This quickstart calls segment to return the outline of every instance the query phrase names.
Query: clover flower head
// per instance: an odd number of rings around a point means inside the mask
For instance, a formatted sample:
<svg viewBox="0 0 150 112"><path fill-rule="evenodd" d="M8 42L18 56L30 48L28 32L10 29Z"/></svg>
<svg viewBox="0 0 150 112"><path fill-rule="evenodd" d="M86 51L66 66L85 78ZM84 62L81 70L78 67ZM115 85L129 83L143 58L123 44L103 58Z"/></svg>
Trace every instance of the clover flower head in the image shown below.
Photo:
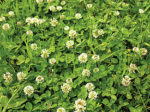
<svg viewBox="0 0 150 112"><path fill-rule="evenodd" d="M61 87L62 91L65 93L69 93L71 91L71 87L68 83L64 83Z"/></svg>
<svg viewBox="0 0 150 112"><path fill-rule="evenodd" d="M87 83L85 86L85 88L89 91L95 90L93 89L95 88L93 83Z"/></svg>
<svg viewBox="0 0 150 112"><path fill-rule="evenodd" d="M24 93L29 96L34 93L34 88L33 87L29 85L29 86L24 87Z"/></svg>
<svg viewBox="0 0 150 112"><path fill-rule="evenodd" d="M49 50L45 49L44 48L41 52L41 57L44 58L48 58L50 53L49 54Z"/></svg>
<svg viewBox="0 0 150 112"><path fill-rule="evenodd" d="M39 76L36 77L36 82L39 83L43 83L44 81L44 77L39 75Z"/></svg>
<svg viewBox="0 0 150 112"><path fill-rule="evenodd" d="M74 30L70 30L69 33L69 37L72 38L76 38L77 36L77 32Z"/></svg>
<svg viewBox="0 0 150 112"><path fill-rule="evenodd" d="M13 78L12 79L12 74L10 72L6 72L3 76L3 77L5 80L5 81L9 83L12 82Z"/></svg>
<svg viewBox="0 0 150 112"><path fill-rule="evenodd" d="M88 95L88 98L92 100L95 100L97 97L97 92L93 91L90 91Z"/></svg>
<svg viewBox="0 0 150 112"><path fill-rule="evenodd" d="M80 63L86 63L88 59L86 58L88 57L86 53L83 53L78 56L78 61L79 59Z"/></svg>
<svg viewBox="0 0 150 112"><path fill-rule="evenodd" d="M26 75L26 74L22 72L18 72L17 75L18 80L21 81L25 79Z"/></svg>

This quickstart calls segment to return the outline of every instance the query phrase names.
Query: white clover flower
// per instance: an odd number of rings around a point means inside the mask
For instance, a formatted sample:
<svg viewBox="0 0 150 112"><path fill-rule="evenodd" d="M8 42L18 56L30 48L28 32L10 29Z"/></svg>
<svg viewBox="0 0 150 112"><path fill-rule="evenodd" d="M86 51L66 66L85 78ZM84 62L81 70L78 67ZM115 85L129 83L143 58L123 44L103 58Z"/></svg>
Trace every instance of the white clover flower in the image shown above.
<svg viewBox="0 0 150 112"><path fill-rule="evenodd" d="M65 15L60 15L60 19L64 19L65 17Z"/></svg>
<svg viewBox="0 0 150 112"><path fill-rule="evenodd" d="M61 107L57 109L57 112L66 112L66 110L62 107Z"/></svg>
<svg viewBox="0 0 150 112"><path fill-rule="evenodd" d="M139 52L139 48L137 47L133 47L132 51L133 50L135 52Z"/></svg>
<svg viewBox="0 0 150 112"><path fill-rule="evenodd" d="M129 86L131 81L129 80L131 80L129 76L125 76L122 80L122 82L121 83L125 86Z"/></svg>
<svg viewBox="0 0 150 112"><path fill-rule="evenodd" d="M53 0L47 0L47 3L49 3L53 2Z"/></svg>
<svg viewBox="0 0 150 112"><path fill-rule="evenodd" d="M69 30L69 26L65 26L64 29L64 30L68 31L66 30Z"/></svg>
<svg viewBox="0 0 150 112"><path fill-rule="evenodd" d="M93 5L91 4L87 4L88 9L89 8L92 8Z"/></svg>
<svg viewBox="0 0 150 112"><path fill-rule="evenodd" d="M28 35L33 35L33 32L30 30L29 30L25 33Z"/></svg>
<svg viewBox="0 0 150 112"><path fill-rule="evenodd" d="M96 29L94 30L93 31L93 36L94 38L98 38L100 36L104 34L104 32L101 28L100 30Z"/></svg>
<svg viewBox="0 0 150 112"><path fill-rule="evenodd" d="M118 11L114 11L114 15L116 16L120 15L120 12Z"/></svg>
<svg viewBox="0 0 150 112"><path fill-rule="evenodd" d="M131 72L135 73L135 69L136 71L137 69L136 65L131 63L129 69L128 67L129 72Z"/></svg>
<svg viewBox="0 0 150 112"><path fill-rule="evenodd" d="M58 23L58 21L54 18L52 19L51 20L51 26L55 27Z"/></svg>
<svg viewBox="0 0 150 112"><path fill-rule="evenodd" d="M71 91L71 87L68 83L64 83L61 87L62 91L65 93L69 93Z"/></svg>
<svg viewBox="0 0 150 112"><path fill-rule="evenodd" d="M86 63L88 59L86 58L88 57L86 53L83 53L78 56L78 61L79 59L80 63Z"/></svg>
<svg viewBox="0 0 150 112"><path fill-rule="evenodd" d="M93 91L90 91L88 95L88 98L92 100L95 100L97 97L97 92Z"/></svg>
<svg viewBox="0 0 150 112"><path fill-rule="evenodd" d="M26 75L26 74L22 72L18 72L17 75L18 80L20 81L25 79Z"/></svg>
<svg viewBox="0 0 150 112"><path fill-rule="evenodd" d="M51 6L49 7L50 11L54 12L56 10L55 6Z"/></svg>
<svg viewBox="0 0 150 112"><path fill-rule="evenodd" d="M26 22L28 25L32 24L32 19L33 18L29 17L27 19L26 17Z"/></svg>
<svg viewBox="0 0 150 112"><path fill-rule="evenodd" d="M86 108L87 107L82 106L78 105L80 106L77 106L77 108L75 112L85 112Z"/></svg>
<svg viewBox="0 0 150 112"><path fill-rule="evenodd" d="M9 83L12 82L13 78L12 79L12 74L10 72L6 72L3 76L3 77L5 80L5 81Z"/></svg>
<svg viewBox="0 0 150 112"><path fill-rule="evenodd" d="M66 42L66 46L69 50L69 48L73 48L74 42L75 41L70 40Z"/></svg>
<svg viewBox="0 0 150 112"><path fill-rule="evenodd" d="M18 21L17 24L18 26L22 26L23 25L21 21Z"/></svg>
<svg viewBox="0 0 150 112"><path fill-rule="evenodd" d="M56 63L56 59L55 58L51 58L50 60L49 58L49 63L51 64L55 64Z"/></svg>
<svg viewBox="0 0 150 112"><path fill-rule="evenodd" d="M147 50L146 48L140 48L140 51L142 55L146 55L148 51Z"/></svg>
<svg viewBox="0 0 150 112"><path fill-rule="evenodd" d="M62 6L57 6L57 10L60 11L62 10Z"/></svg>
<svg viewBox="0 0 150 112"><path fill-rule="evenodd" d="M29 96L34 93L34 88L33 87L29 85L29 86L24 87L24 93Z"/></svg>
<svg viewBox="0 0 150 112"><path fill-rule="evenodd" d="M41 52L41 57L44 58L48 58L50 53L49 52L47 49L43 49Z"/></svg>
<svg viewBox="0 0 150 112"><path fill-rule="evenodd" d="M39 83L43 83L44 81L44 77L39 75L39 76L36 77L36 82Z"/></svg>
<svg viewBox="0 0 150 112"><path fill-rule="evenodd" d="M37 50L37 48L38 48L36 43L32 43L31 46L32 51L33 50Z"/></svg>
<svg viewBox="0 0 150 112"><path fill-rule="evenodd" d="M144 11L143 9L139 9L139 13L141 14L145 12Z"/></svg>
<svg viewBox="0 0 150 112"><path fill-rule="evenodd" d="M37 22L38 26L39 25L45 22L47 20L43 19L39 19Z"/></svg>
<svg viewBox="0 0 150 112"><path fill-rule="evenodd" d="M86 69L83 69L82 74L82 76L85 76L89 77L91 73L90 70Z"/></svg>
<svg viewBox="0 0 150 112"><path fill-rule="evenodd" d="M75 101L75 105L73 106L77 109L76 110L80 112L85 110L86 109L85 105L86 107L86 101L82 99L79 99Z"/></svg>
<svg viewBox="0 0 150 112"><path fill-rule="evenodd" d="M10 16L14 16L15 15L13 11L9 11L8 14Z"/></svg>
<svg viewBox="0 0 150 112"><path fill-rule="evenodd" d="M44 1L42 0L36 0L37 3L40 4Z"/></svg>
<svg viewBox="0 0 150 112"><path fill-rule="evenodd" d="M33 23L37 24L39 20L39 19L35 17L31 19L31 23L33 24Z"/></svg>
<svg viewBox="0 0 150 112"><path fill-rule="evenodd" d="M72 82L72 78L67 78L66 81L66 83L71 83Z"/></svg>
<svg viewBox="0 0 150 112"><path fill-rule="evenodd" d="M99 59L99 55L93 55L92 58L94 61L95 62L99 61L100 57Z"/></svg>
<svg viewBox="0 0 150 112"><path fill-rule="evenodd" d="M95 73L99 72L99 68L94 68L93 71Z"/></svg>
<svg viewBox="0 0 150 112"><path fill-rule="evenodd" d="M78 12L75 16L76 19L81 19L82 17L83 16L79 13Z"/></svg>
<svg viewBox="0 0 150 112"><path fill-rule="evenodd" d="M89 91L95 90L93 89L95 88L93 83L87 83L85 86L85 88Z"/></svg>
<svg viewBox="0 0 150 112"><path fill-rule="evenodd" d="M5 25L4 23L2 27L4 31L5 29L6 31L10 29L10 27L8 23L5 23Z"/></svg>
<svg viewBox="0 0 150 112"><path fill-rule="evenodd" d="M75 30L70 30L69 33L69 37L72 38L76 38L77 36L77 34Z"/></svg>
<svg viewBox="0 0 150 112"><path fill-rule="evenodd" d="M63 1L62 0L61 5L65 5L66 3L67 2Z"/></svg>
<svg viewBox="0 0 150 112"><path fill-rule="evenodd" d="M3 21L7 20L6 19L6 18L2 16L1 18L0 16L0 22Z"/></svg>

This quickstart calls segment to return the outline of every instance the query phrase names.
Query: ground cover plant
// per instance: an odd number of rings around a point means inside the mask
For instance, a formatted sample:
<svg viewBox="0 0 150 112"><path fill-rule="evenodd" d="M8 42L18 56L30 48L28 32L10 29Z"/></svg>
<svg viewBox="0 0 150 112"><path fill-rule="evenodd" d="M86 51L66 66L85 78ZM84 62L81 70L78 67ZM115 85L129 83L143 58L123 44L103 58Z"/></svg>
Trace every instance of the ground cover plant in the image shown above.
<svg viewBox="0 0 150 112"><path fill-rule="evenodd" d="M150 49L150 0L64 0L5 0L0 2L0 86L0 112L150 112L150 57L149 53Z"/></svg>

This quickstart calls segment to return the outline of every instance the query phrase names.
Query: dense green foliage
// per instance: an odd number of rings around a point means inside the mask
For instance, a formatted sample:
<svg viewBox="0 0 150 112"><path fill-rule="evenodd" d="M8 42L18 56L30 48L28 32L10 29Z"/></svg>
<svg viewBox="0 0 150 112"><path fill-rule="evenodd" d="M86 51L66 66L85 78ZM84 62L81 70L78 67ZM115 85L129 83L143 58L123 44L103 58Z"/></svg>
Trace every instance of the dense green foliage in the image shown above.
<svg viewBox="0 0 150 112"><path fill-rule="evenodd" d="M86 104L85 112L146 112L150 111L150 57L149 53L150 49L150 0L65 0L66 4L61 3L64 0L55 0L49 3L45 0L41 3L37 3L36 0L6 0L0 3L0 87L0 112L62 112L57 109L63 107L68 112L73 112L76 110L74 106L76 101L79 99L85 100ZM93 100L89 98L89 92L85 86L87 83L91 83L95 86L94 90L97 94L97 98ZM28 25L27 17L43 19L42 24L37 25L33 24ZM62 92L62 86L69 77L73 81L69 83L71 89L68 93ZM30 85L34 88L34 92L30 95L24 94L25 87ZM83 53L87 53L87 61L82 63L78 57ZM126 87L122 82L124 76L129 76L131 79ZM43 58L41 51L47 48L49 56ZM25 78L19 79L17 75L20 71L26 74ZM38 83L36 79L39 75L45 78L42 83ZM51 6L62 6L62 10L57 7L54 12L48 8ZM83 70L90 70L90 76L83 76ZM69 49L66 44L71 39L74 43ZM8 72L12 75L12 79L6 78L3 76ZM94 61L92 57L94 55L100 55L98 61ZM75 37L70 36L70 30L76 31ZM32 43L36 43L38 49L31 47ZM130 64L135 64L134 70L128 70L131 68ZM49 59L54 59L54 64L49 63ZM94 37L94 32L99 33L98 37ZM7 28L6 22L11 27ZM91 8L86 4L92 4ZM14 14L8 12L13 10ZM54 26L52 23L52 18L54 21ZM5 16L5 20L1 19ZM133 50L136 46L137 50ZM140 49L144 47L144 51ZM77 18L77 13L80 13ZM69 26L68 29L64 26Z"/></svg>

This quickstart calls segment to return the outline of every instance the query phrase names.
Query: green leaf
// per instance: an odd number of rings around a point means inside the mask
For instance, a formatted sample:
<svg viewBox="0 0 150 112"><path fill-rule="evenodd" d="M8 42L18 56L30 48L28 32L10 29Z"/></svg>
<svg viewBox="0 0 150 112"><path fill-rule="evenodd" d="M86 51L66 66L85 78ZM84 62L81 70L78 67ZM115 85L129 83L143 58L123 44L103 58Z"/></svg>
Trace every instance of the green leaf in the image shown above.
<svg viewBox="0 0 150 112"><path fill-rule="evenodd" d="M82 85L81 89L80 94L79 92L78 98L81 98L86 99L86 98L88 94L87 90L84 85L83 87Z"/></svg>
<svg viewBox="0 0 150 112"><path fill-rule="evenodd" d="M25 108L29 111L33 110L32 109L32 105L29 101L27 104L26 102Z"/></svg>

